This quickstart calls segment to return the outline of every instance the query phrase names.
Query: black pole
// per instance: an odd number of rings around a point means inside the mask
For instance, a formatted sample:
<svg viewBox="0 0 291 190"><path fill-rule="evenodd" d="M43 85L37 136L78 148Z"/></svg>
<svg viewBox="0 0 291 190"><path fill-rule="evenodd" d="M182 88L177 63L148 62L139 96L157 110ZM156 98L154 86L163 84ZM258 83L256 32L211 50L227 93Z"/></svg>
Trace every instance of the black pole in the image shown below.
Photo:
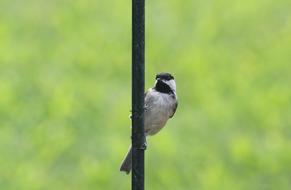
<svg viewBox="0 0 291 190"><path fill-rule="evenodd" d="M144 51L145 26L145 0L132 0L132 190L144 190L144 153L146 146L145 146L144 123Z"/></svg>

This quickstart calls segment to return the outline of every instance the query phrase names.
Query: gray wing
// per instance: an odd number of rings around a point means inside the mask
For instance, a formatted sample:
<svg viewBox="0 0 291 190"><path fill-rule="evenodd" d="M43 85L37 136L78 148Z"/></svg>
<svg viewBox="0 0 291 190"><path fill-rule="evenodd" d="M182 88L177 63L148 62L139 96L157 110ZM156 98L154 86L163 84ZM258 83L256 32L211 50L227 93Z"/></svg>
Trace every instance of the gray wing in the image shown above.
<svg viewBox="0 0 291 190"><path fill-rule="evenodd" d="M145 101L144 105L145 104L144 106L146 107L144 108L146 112L147 106L147 100L146 102L147 98L148 91L147 90L144 94ZM132 119L132 114L130 114L129 118ZM132 112L132 110L129 111Z"/></svg>
<svg viewBox="0 0 291 190"><path fill-rule="evenodd" d="M169 117L172 118L173 117L175 113L178 106L178 102L177 100L174 106L172 115Z"/></svg>
<svg viewBox="0 0 291 190"><path fill-rule="evenodd" d="M146 91L144 95L145 99L144 105L145 113L147 111L149 104L149 102L151 98L149 95L148 91Z"/></svg>

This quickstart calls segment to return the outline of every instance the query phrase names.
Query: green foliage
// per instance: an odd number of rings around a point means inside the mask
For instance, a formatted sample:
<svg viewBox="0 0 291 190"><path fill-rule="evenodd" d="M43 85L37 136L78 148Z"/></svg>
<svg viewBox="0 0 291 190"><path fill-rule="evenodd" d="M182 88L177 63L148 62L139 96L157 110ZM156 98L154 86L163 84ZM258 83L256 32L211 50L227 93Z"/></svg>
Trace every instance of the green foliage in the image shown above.
<svg viewBox="0 0 291 190"><path fill-rule="evenodd" d="M179 1L175 0L163 1L146 1L146 87L152 86L155 73L167 70L175 75L180 103L175 117L169 121L166 128L155 137L149 138L146 154L146 188L153 190L163 189L240 190L289 190L291 186L291 77L290 73L291 49L291 4L289 0L268 1L264 0L231 1L227 0L211 1ZM130 108L131 82L131 1L46 0L1 0L0 5L0 182L0 189L11 190L55 190L130 189L130 177L119 172L119 165L130 143L130 121L128 117Z"/></svg>

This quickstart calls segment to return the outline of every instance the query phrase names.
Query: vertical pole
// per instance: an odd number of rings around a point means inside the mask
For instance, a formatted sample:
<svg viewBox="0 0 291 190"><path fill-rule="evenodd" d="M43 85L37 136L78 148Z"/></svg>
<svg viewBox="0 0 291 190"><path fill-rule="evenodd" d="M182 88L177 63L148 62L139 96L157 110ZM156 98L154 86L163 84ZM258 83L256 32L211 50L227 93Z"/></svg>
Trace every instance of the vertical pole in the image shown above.
<svg viewBox="0 0 291 190"><path fill-rule="evenodd" d="M144 156L145 146L144 123L144 56L145 48L144 50L145 26L145 0L132 0L132 149L132 190L144 190Z"/></svg>

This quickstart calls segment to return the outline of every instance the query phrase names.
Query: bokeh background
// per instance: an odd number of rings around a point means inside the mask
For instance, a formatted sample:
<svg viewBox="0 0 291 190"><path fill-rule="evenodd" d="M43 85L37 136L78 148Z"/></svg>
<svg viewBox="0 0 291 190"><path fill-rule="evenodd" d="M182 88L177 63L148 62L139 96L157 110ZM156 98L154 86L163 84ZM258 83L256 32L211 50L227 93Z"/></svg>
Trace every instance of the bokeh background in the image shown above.
<svg viewBox="0 0 291 190"><path fill-rule="evenodd" d="M291 190L291 11L291 0L248 0L244 1L230 0L189 0L185 1L167 0L146 1L146 88L152 87L156 72L167 71L173 73L176 79L180 104L174 118L169 121L166 128L158 135L149 139L146 154L146 188L152 190L164 189L181 190L197 189L202 190ZM131 105L131 1L69 0L0 0L0 190L61 190L130 189L130 177L119 172L119 165L130 143L130 121L128 117Z"/></svg>

